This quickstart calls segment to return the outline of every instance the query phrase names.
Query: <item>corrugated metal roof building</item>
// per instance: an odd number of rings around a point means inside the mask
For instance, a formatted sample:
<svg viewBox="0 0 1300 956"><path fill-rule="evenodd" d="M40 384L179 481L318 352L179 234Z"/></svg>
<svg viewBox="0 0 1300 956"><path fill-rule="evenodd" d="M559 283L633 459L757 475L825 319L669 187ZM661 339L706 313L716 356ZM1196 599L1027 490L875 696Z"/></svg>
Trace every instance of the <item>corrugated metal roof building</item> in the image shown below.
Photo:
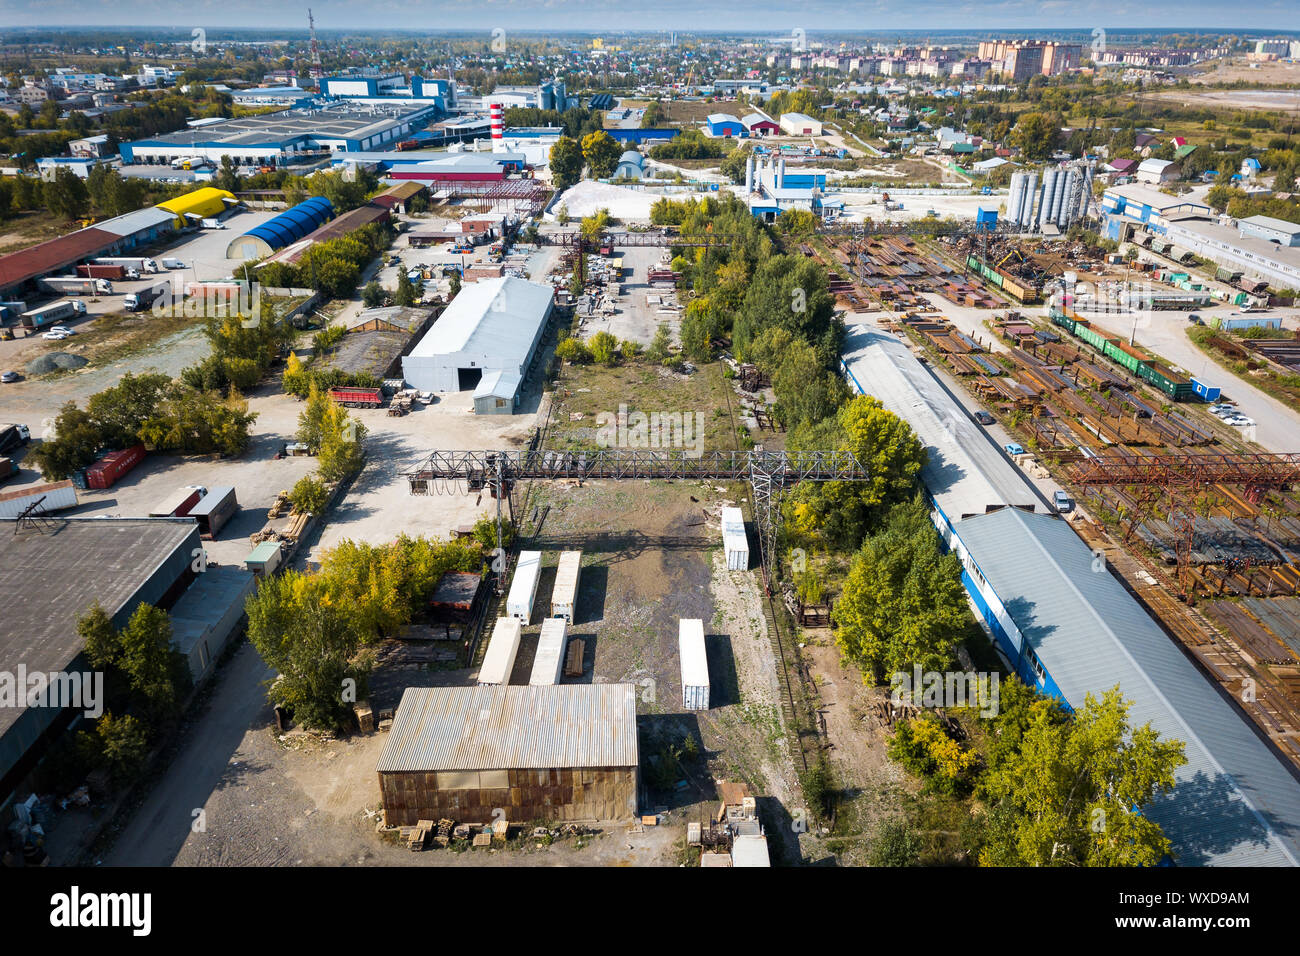
<svg viewBox="0 0 1300 956"><path fill-rule="evenodd" d="M636 816L639 769L635 687L630 684L559 684L547 686L501 686L406 688L376 769L389 825L414 825L421 819L451 818L459 822L490 822L499 807L510 821L553 820L616 820Z"/></svg>
<svg viewBox="0 0 1300 956"><path fill-rule="evenodd" d="M1178 771L1174 792L1153 802L1146 810L1171 839L1177 865L1263 866L1300 864L1300 783L1249 723L1183 653L1065 522L1056 517L1006 509L957 522L954 545L964 562L964 583L1002 648L1024 680L1078 708L1089 693L1098 696L1118 684L1124 697L1133 702L1129 718L1136 727L1148 723L1166 739L1183 740L1188 763Z"/></svg>
<svg viewBox="0 0 1300 956"><path fill-rule="evenodd" d="M409 386L442 393L476 389L488 372L506 371L525 379L553 310L553 289L549 286L510 276L466 285L403 361L403 375Z"/></svg>
<svg viewBox="0 0 1300 956"><path fill-rule="evenodd" d="M46 241L22 250L0 257L0 291L13 290L36 278L62 272L75 263L103 253L120 241L120 236L94 227L90 227L58 238Z"/></svg>
<svg viewBox="0 0 1300 956"><path fill-rule="evenodd" d="M333 215L333 206L327 198L316 196L302 202L234 239L228 247L226 257L232 259L260 259L270 255L275 251L307 236L330 219Z"/></svg>

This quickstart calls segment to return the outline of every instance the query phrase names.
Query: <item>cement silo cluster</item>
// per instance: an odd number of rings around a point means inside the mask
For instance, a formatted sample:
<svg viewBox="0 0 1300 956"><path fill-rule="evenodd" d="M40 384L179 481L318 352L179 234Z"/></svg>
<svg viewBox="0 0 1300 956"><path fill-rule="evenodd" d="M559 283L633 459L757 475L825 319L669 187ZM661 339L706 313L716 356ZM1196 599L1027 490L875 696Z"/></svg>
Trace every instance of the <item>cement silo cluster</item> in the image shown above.
<svg viewBox="0 0 1300 956"><path fill-rule="evenodd" d="M1037 172L1016 172L1011 177L1007 204L1006 221L1020 232L1036 232L1051 224L1064 231L1084 217L1091 194L1093 171L1091 165L1072 164L1045 170L1040 184Z"/></svg>

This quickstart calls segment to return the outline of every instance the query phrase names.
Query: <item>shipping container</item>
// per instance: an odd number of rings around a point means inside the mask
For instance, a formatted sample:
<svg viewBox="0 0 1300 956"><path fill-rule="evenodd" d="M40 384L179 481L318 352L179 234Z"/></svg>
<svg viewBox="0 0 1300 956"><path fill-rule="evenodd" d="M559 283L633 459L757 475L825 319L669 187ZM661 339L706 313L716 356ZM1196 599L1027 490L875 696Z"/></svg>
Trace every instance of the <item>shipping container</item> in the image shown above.
<svg viewBox="0 0 1300 956"><path fill-rule="evenodd" d="M189 515L192 508L202 497L200 490L196 488L181 488L169 494L151 510L150 517L183 517Z"/></svg>
<svg viewBox="0 0 1300 956"><path fill-rule="evenodd" d="M22 314L20 321L23 326L30 329L36 329L84 314L86 310L84 304L67 300L63 300L42 307L31 310Z"/></svg>
<svg viewBox="0 0 1300 956"><path fill-rule="evenodd" d="M152 258L144 257L100 257L93 260L95 264L118 265L130 269L134 269L141 274L148 273L157 273L159 269L157 263Z"/></svg>
<svg viewBox="0 0 1300 956"><path fill-rule="evenodd" d="M204 497L190 509L189 516L195 518L199 525L201 537L205 539L213 539L223 526L239 509L234 486L212 487Z"/></svg>
<svg viewBox="0 0 1300 956"><path fill-rule="evenodd" d="M77 506L78 501L75 487L69 479L60 482L30 487L0 495L0 518L16 518L32 504L41 499L41 511L51 512Z"/></svg>
<svg viewBox="0 0 1300 956"><path fill-rule="evenodd" d="M540 576L541 558L541 551L525 551L520 553L506 604L507 615L519 619L525 624L529 623Z"/></svg>
<svg viewBox="0 0 1300 956"><path fill-rule="evenodd" d="M581 569L582 551L565 551L560 554L555 583L552 594L550 617L562 618L569 624L574 623L576 605Z"/></svg>
<svg viewBox="0 0 1300 956"><path fill-rule="evenodd" d="M557 618L547 618L542 623L539 639L529 682L533 686L559 685L563 668L567 626L563 619Z"/></svg>
<svg viewBox="0 0 1300 956"><path fill-rule="evenodd" d="M683 704L686 710L709 710L710 685L703 623L701 619L679 619L679 653L682 680Z"/></svg>
<svg viewBox="0 0 1300 956"><path fill-rule="evenodd" d="M101 278L85 278L77 276L43 277L38 282L42 287L59 295L86 295L111 294L113 290L111 281Z"/></svg>
<svg viewBox="0 0 1300 956"><path fill-rule="evenodd" d="M244 560L245 567L257 577L266 577L271 575L280 565L283 558L283 549L281 543L275 540L268 540L257 545Z"/></svg>
<svg viewBox="0 0 1300 956"><path fill-rule="evenodd" d="M742 510L734 507L722 508L721 517L721 528L728 570L748 570L750 559L749 545Z"/></svg>
<svg viewBox="0 0 1300 956"><path fill-rule="evenodd" d="M81 264L76 267L77 275L88 278L99 278L111 280L122 280L127 278L127 270L124 266L109 264Z"/></svg>
<svg viewBox="0 0 1300 956"><path fill-rule="evenodd" d="M1209 403L1218 401L1221 395L1221 387L1207 385L1194 378L1191 381L1194 394L1203 401Z"/></svg>
<svg viewBox="0 0 1300 956"><path fill-rule="evenodd" d="M380 407L383 403L383 397L381 388L357 387L333 387L329 389L329 395L336 403L350 407Z"/></svg>
<svg viewBox="0 0 1300 956"><path fill-rule="evenodd" d="M479 673L478 685L508 685L514 666L521 640L522 622L512 617L497 618Z"/></svg>
<svg viewBox="0 0 1300 956"><path fill-rule="evenodd" d="M144 459L148 453L141 443L129 448L108 453L101 459L86 468L86 482L89 489L106 489L110 488Z"/></svg>

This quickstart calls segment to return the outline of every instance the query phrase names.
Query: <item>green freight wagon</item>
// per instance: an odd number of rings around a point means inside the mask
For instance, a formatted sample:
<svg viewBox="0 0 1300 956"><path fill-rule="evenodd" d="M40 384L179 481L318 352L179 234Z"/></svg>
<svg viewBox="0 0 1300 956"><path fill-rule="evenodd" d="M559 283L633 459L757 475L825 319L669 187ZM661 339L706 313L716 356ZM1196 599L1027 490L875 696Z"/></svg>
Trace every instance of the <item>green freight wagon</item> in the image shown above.
<svg viewBox="0 0 1300 956"><path fill-rule="evenodd" d="M1190 381L1182 379L1160 366L1154 360L1135 349L1131 351L1117 337L1107 337L1091 327L1086 321L1052 310L1050 316L1053 323L1065 329L1095 348L1100 353L1164 394L1174 401L1192 401L1195 397L1194 389Z"/></svg>

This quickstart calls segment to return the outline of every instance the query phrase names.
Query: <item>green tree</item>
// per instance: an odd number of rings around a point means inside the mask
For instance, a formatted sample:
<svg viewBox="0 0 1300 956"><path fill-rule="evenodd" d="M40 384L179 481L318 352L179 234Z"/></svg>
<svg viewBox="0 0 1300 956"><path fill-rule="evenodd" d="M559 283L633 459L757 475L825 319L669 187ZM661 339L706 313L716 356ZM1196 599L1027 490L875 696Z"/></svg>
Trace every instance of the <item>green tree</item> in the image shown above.
<svg viewBox="0 0 1300 956"><path fill-rule="evenodd" d="M1171 791L1175 783L1174 770L1186 763L1183 741L1165 740L1148 724L1133 728L1128 717L1131 705L1115 686L1098 699L1090 693L1070 719L1063 722L1046 709L1034 710L1017 752L987 774L982 786L991 803L985 845L979 857L983 866L1154 866L1172 850L1160 826L1141 812L1158 795Z"/></svg>
<svg viewBox="0 0 1300 956"><path fill-rule="evenodd" d="M953 553L940 553L938 536L923 501L917 500L892 507L882 528L867 539L853 560L836 608L837 642L846 657L863 669L865 676L879 684L891 673L912 671L914 665L926 670L943 670L951 664L962 630L969 619L959 560Z"/></svg>
<svg viewBox="0 0 1300 956"><path fill-rule="evenodd" d="M290 493L290 500L295 510L300 513L307 513L318 514L323 511L329 499L329 489L317 478L307 475L297 481Z"/></svg>
<svg viewBox="0 0 1300 956"><path fill-rule="evenodd" d="M382 286L376 280L372 280L363 288L362 298L363 304L368 308L374 308L382 306L386 294Z"/></svg>
<svg viewBox="0 0 1300 956"><path fill-rule="evenodd" d="M615 364L620 356L618 338L610 333L602 330L594 334L587 344L593 360L602 365L611 366Z"/></svg>
<svg viewBox="0 0 1300 956"><path fill-rule="evenodd" d="M148 728L142 721L129 714L119 716L106 712L96 722L95 733L99 739L101 758L109 770L114 781L120 785L131 782L142 768L147 757L149 748Z"/></svg>
<svg viewBox="0 0 1300 956"><path fill-rule="evenodd" d="M395 304L404 307L414 307L419 299L414 282L410 279L406 270L399 268L397 286L394 298Z"/></svg>
<svg viewBox="0 0 1300 956"><path fill-rule="evenodd" d="M351 602L340 601L330 595L323 577L288 570L285 574L262 579L258 590L246 603L249 639L269 667L279 675L269 691L272 702L289 707L297 721L306 727L339 730L351 725L351 705L364 697L369 668Z"/></svg>
<svg viewBox="0 0 1300 956"><path fill-rule="evenodd" d="M1062 118L1057 114L1031 111L1021 114L1010 134L1010 143L1020 149L1022 159L1030 161L1042 161L1048 159L1057 147L1061 136Z"/></svg>
<svg viewBox="0 0 1300 956"><path fill-rule="evenodd" d="M565 190L580 180L585 160L582 147L578 141L568 136L560 136L550 150L548 161L554 186L558 190Z"/></svg>
<svg viewBox="0 0 1300 956"><path fill-rule="evenodd" d="M645 355L646 360L653 364L659 365L668 360L671 354L672 343L670 330L667 322L661 322L657 327L651 343L647 349Z"/></svg>
<svg viewBox="0 0 1300 956"><path fill-rule="evenodd" d="M53 179L44 183L42 191L44 204L52 213L65 220L72 220L84 217L90 208L90 196L85 183L74 173L64 167L58 167Z"/></svg>
<svg viewBox="0 0 1300 956"><path fill-rule="evenodd" d="M581 149L582 155L594 178L603 178L612 175L622 151L616 141L605 131L595 131L582 138Z"/></svg>
<svg viewBox="0 0 1300 956"><path fill-rule="evenodd" d="M869 865L876 867L909 867L917 865L922 849L921 837L903 820L888 820L882 822L877 828L872 840L869 853Z"/></svg>

